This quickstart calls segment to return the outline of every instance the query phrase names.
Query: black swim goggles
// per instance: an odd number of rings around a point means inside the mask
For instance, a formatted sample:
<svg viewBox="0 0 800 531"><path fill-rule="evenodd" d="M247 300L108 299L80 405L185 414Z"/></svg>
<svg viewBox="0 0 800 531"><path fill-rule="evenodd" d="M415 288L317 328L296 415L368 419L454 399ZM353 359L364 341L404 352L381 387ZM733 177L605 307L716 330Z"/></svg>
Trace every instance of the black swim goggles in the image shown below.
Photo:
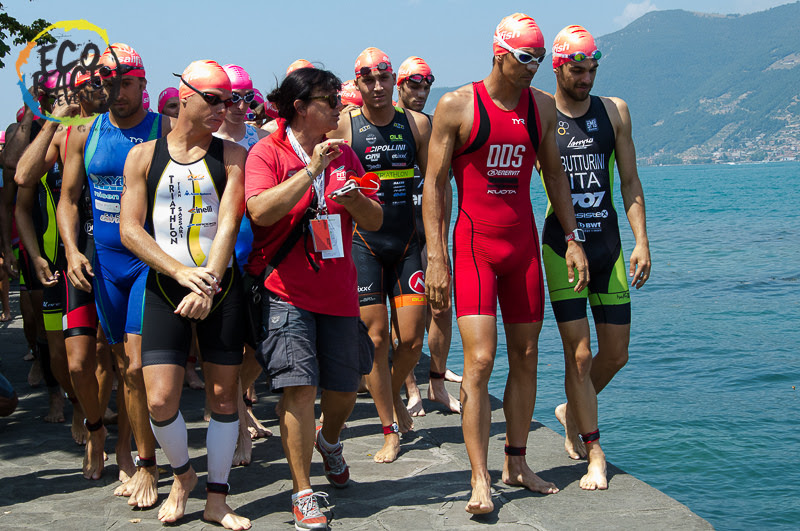
<svg viewBox="0 0 800 531"><path fill-rule="evenodd" d="M542 64L545 58L545 54L537 57L530 53L512 47L501 37L494 35L494 42L499 46L512 54L520 64L529 64L535 61L537 67Z"/></svg>
<svg viewBox="0 0 800 531"><path fill-rule="evenodd" d="M137 70L143 70L143 67L120 64L115 68L112 69L111 67L104 65L99 67L97 71L101 77L105 78L110 76L116 73L121 76L125 75L132 71Z"/></svg>
<svg viewBox="0 0 800 531"><path fill-rule="evenodd" d="M243 96L236 92L232 92L231 98L232 104L236 104L243 100L248 104L254 101L255 95L255 91L249 91Z"/></svg>
<svg viewBox="0 0 800 531"><path fill-rule="evenodd" d="M183 78L181 74L172 73L174 76L179 78L181 82L203 98L205 102L212 106L223 104L227 108L231 107L234 103L232 98L224 100L218 95L206 92L203 92L194 87Z"/></svg>
<svg viewBox="0 0 800 531"><path fill-rule="evenodd" d="M358 77L365 76L371 74L372 70L377 70L381 72L384 72L390 69L392 67L387 63L382 61L376 65L372 66L373 67L368 66L364 66L359 69L356 73Z"/></svg>
<svg viewBox="0 0 800 531"><path fill-rule="evenodd" d="M337 93L333 93L325 96L316 96L307 98L309 101L314 100L326 100L329 105L332 109L336 109L341 103L341 95Z"/></svg>
<svg viewBox="0 0 800 531"><path fill-rule="evenodd" d="M422 80L427 81L428 85L432 85L435 80L434 74L429 74L424 76L421 74L412 74L407 76L406 80L412 81L416 83L422 83Z"/></svg>

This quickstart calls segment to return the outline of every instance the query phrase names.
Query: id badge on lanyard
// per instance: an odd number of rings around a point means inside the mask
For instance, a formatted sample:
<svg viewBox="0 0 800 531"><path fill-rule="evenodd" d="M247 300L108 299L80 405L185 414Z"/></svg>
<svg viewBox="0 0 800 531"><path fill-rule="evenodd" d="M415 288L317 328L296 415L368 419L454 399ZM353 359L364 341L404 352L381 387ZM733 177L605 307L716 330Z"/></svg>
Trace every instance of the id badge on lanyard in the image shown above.
<svg viewBox="0 0 800 531"><path fill-rule="evenodd" d="M316 218L309 221L310 229L312 236L315 251L321 253L321 259L344 258L344 250L341 223L341 216L337 214L328 214L325 198L325 170L315 178L312 184L312 189L317 198L319 213ZM287 136L294 150L303 163L308 165L310 158L297 141L290 127L286 126Z"/></svg>

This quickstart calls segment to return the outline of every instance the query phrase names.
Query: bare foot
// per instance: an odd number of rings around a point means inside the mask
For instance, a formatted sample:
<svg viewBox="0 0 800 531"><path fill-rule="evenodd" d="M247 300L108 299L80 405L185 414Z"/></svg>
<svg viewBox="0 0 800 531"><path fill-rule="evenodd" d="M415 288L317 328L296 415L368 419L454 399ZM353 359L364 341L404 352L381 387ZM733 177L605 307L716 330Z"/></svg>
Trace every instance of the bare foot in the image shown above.
<svg viewBox="0 0 800 531"><path fill-rule="evenodd" d="M44 417L44 421L50 423L61 423L65 421L64 412L64 398L60 388L57 392L49 393L49 413Z"/></svg>
<svg viewBox="0 0 800 531"><path fill-rule="evenodd" d="M399 435L392 432L391 434L385 435L384 446L374 455L373 460L378 463L391 463L398 457L400 446Z"/></svg>
<svg viewBox="0 0 800 531"><path fill-rule="evenodd" d="M232 461L232 466L246 466L250 464L252 457L252 441L249 432L246 427L244 429L240 426L237 442L237 444Z"/></svg>
<svg viewBox="0 0 800 531"><path fill-rule="evenodd" d="M249 519L238 515L227 505L225 501L226 495L218 493L208 493L206 505L203 515L203 519L221 524L224 528L234 530L243 530L250 529L251 523Z"/></svg>
<svg viewBox="0 0 800 531"><path fill-rule="evenodd" d="M190 371L187 367L184 380L187 386L188 385L190 389L196 390L200 390L205 389L205 385L202 379L198 375L196 370L192 369Z"/></svg>
<svg viewBox="0 0 800 531"><path fill-rule="evenodd" d="M82 469L84 478L89 479L98 480L102 475L104 468L104 462L107 457L103 450L107 434L106 428L104 427L96 431L89 433L86 445Z"/></svg>
<svg viewBox="0 0 800 531"><path fill-rule="evenodd" d="M137 467L137 471L134 475L126 484L131 485L128 505L143 508L152 507L158 500L157 484L159 475L157 467Z"/></svg>
<svg viewBox="0 0 800 531"><path fill-rule="evenodd" d="M118 441L115 450L116 461L119 471L119 481L123 484L116 489L114 494L117 496L129 496L130 494L125 485L136 472L136 467L131 456L131 449L129 444L125 447Z"/></svg>
<svg viewBox="0 0 800 531"><path fill-rule="evenodd" d="M71 434L73 439L77 444L82 445L87 444L88 436L88 431L84 425L85 416L79 402L73 402L73 411L71 427Z"/></svg>
<svg viewBox="0 0 800 531"><path fill-rule="evenodd" d="M30 387L38 387L43 379L43 375L40 363L38 359L33 359L33 362L27 376L27 381Z"/></svg>
<svg viewBox="0 0 800 531"><path fill-rule="evenodd" d="M398 425L400 433L404 434L410 431L414 428L414 422L402 399L398 394L394 398L394 410L396 421Z"/></svg>
<svg viewBox="0 0 800 531"><path fill-rule="evenodd" d="M444 405L453 413L461 413L461 405L459 400L449 394L444 384L444 380L431 378L429 384L427 394L428 399L432 401L438 402Z"/></svg>
<svg viewBox="0 0 800 531"><path fill-rule="evenodd" d="M544 494L553 494L559 491L555 484L545 481L537 475L528 467L524 456L515 456L517 457L506 456L502 476L502 481L508 485L524 487L532 491Z"/></svg>
<svg viewBox="0 0 800 531"><path fill-rule="evenodd" d="M118 418L118 414L107 407L103 417L103 424L106 425L113 424L117 424Z"/></svg>
<svg viewBox="0 0 800 531"><path fill-rule="evenodd" d="M566 434L564 447L566 451L571 459L577 460L587 457L587 452L584 443L579 439L577 427L568 412L567 404L563 403L556 407L555 411L555 415L564 428Z"/></svg>
<svg viewBox="0 0 800 531"><path fill-rule="evenodd" d="M426 415L422 402L421 397L418 390L413 396L408 397L408 402L406 408L409 414L413 417L420 417Z"/></svg>
<svg viewBox="0 0 800 531"><path fill-rule="evenodd" d="M188 498L191 492L196 485L198 480L195 471L191 468L183 474L174 476L173 483L168 497L160 507L158 513L158 518L161 522L168 523L173 523L184 516Z"/></svg>
<svg viewBox="0 0 800 531"><path fill-rule="evenodd" d="M30 347L28 352L23 358L24 361L31 361L35 359L35 357L32 347L31 349Z"/></svg>
<svg viewBox="0 0 800 531"><path fill-rule="evenodd" d="M587 474L582 477L580 481L580 487L585 490L604 490L608 488L608 483L606 473L606 463L605 456L598 444L594 443L589 453L589 461Z"/></svg>
<svg viewBox="0 0 800 531"><path fill-rule="evenodd" d="M3 313L1 317L0 315L0 322L7 322L12 320L12 317L10 313L6 312L7 313Z"/></svg>
<svg viewBox="0 0 800 531"><path fill-rule="evenodd" d="M251 439L266 438L272 436L272 432L261 424L259 420L255 416L251 408L246 408L246 422L248 431L250 435Z"/></svg>
<svg viewBox="0 0 800 531"><path fill-rule="evenodd" d="M491 481L490 477L487 473L485 476L477 478L473 477L471 480L472 490L471 496L465 508L466 512L473 514L486 514L494 511L494 505L491 498Z"/></svg>
<svg viewBox="0 0 800 531"><path fill-rule="evenodd" d="M451 382L457 383L461 383L463 379L461 375L459 375L448 369L445 371L445 375L444 380Z"/></svg>

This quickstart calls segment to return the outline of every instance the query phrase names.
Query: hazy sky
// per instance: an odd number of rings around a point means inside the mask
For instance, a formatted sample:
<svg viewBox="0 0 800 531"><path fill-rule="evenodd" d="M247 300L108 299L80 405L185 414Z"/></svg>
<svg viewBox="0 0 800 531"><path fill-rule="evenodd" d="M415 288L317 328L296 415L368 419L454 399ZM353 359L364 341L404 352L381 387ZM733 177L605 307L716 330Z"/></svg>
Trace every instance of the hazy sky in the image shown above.
<svg viewBox="0 0 800 531"><path fill-rule="evenodd" d="M484 77L490 69L492 34L498 22L506 15L522 10L538 22L549 45L559 29L570 24L581 24L597 36L615 32L650 10L681 9L711 13L749 13L788 3L784 0L646 0L639 2L612 0L533 2L515 2L504 0L401 0L393 2L341 0L337 2L308 0L290 2L197 0L192 2L160 0L109 1L61 0L9 0L3 3L8 13L26 24L41 16L52 23L63 20L84 19L108 31L110 42L128 42L142 57L147 71L148 91L154 101L163 88L176 84L170 72L181 72L192 60L207 59L239 64L249 71L257 87L266 94L284 74L286 66L298 58L305 58L337 73L344 80L352 78L355 58L366 46L378 46L388 54L396 69L410 55L422 56L431 65L438 86L455 86ZM10 124L21 102L14 65L21 47L13 47L0 74L0 121ZM87 32L72 32L74 42L91 38ZM32 72L30 65L22 72Z"/></svg>

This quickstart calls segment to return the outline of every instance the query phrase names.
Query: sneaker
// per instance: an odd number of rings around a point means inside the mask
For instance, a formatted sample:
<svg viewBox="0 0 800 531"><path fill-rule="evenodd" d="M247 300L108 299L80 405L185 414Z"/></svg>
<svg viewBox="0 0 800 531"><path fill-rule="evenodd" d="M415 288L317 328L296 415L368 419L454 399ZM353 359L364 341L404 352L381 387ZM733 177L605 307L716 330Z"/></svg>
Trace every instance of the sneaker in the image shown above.
<svg viewBox="0 0 800 531"><path fill-rule="evenodd" d="M323 492L311 492L310 489L307 493L298 497L293 500L293 512L295 529L299 531L306 530L328 530L327 519L320 510L316 498L318 496L327 499L327 494Z"/></svg>
<svg viewBox="0 0 800 531"><path fill-rule="evenodd" d="M327 450L319 441L321 430L318 428L315 441L315 447L321 455L323 459L324 469L325 476L331 485L337 488L345 488L349 483L349 468L343 457L343 446L340 441L333 450Z"/></svg>

